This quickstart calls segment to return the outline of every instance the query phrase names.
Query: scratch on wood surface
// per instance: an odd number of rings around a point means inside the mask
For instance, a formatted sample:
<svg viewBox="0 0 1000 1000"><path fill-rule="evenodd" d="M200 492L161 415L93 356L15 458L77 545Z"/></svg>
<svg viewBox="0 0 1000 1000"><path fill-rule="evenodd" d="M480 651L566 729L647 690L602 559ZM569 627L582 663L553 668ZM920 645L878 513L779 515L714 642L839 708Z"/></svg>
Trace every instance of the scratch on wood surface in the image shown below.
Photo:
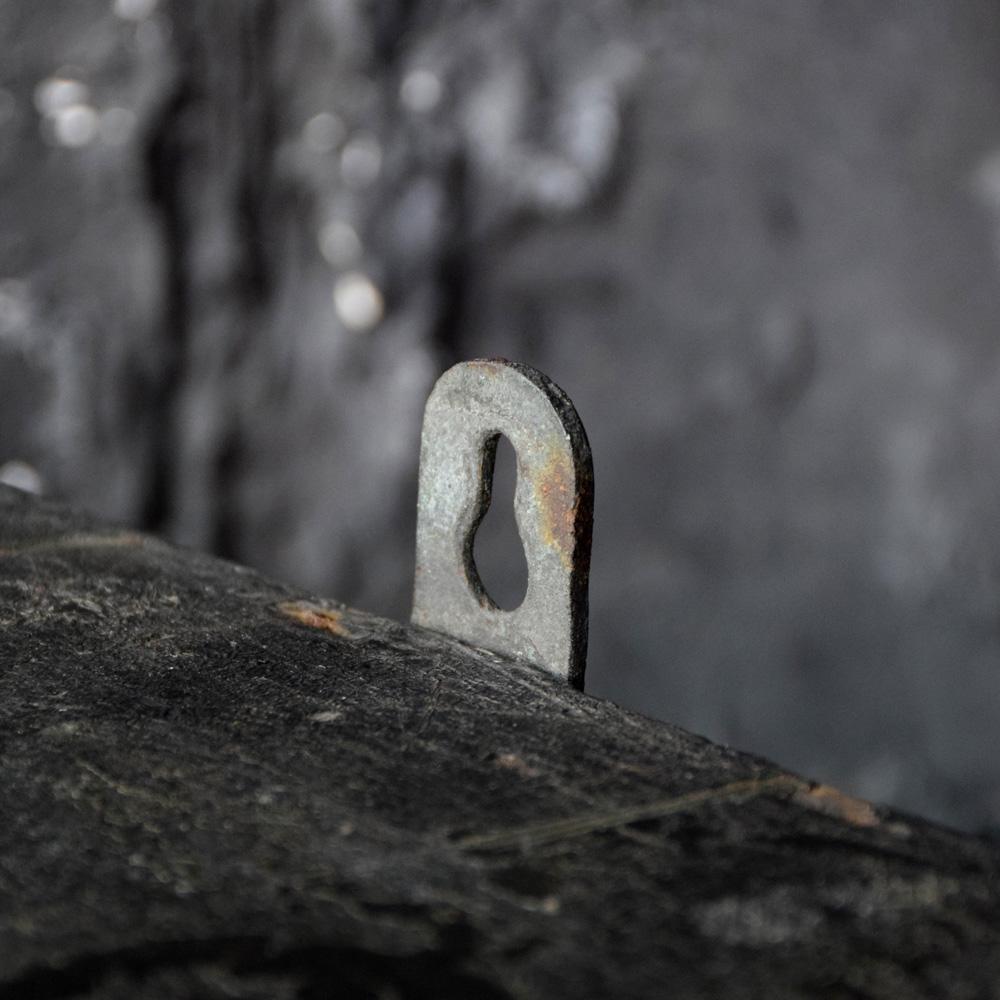
<svg viewBox="0 0 1000 1000"><path fill-rule="evenodd" d="M123 531L112 534L94 534L80 533L41 539L31 542L9 546L0 546L0 557L51 551L60 551L76 549L88 549L134 547L144 544L147 540L142 534L130 531Z"/></svg>
<svg viewBox="0 0 1000 1000"><path fill-rule="evenodd" d="M75 761L81 769L91 774L107 787L119 795L126 798L133 798L170 808L174 805L170 800L149 791L117 781L90 763L79 758Z"/></svg>
<svg viewBox="0 0 1000 1000"><path fill-rule="evenodd" d="M324 724L337 722L343 718L344 713L338 710L325 710L314 713L308 717L310 721Z"/></svg>
<svg viewBox="0 0 1000 1000"><path fill-rule="evenodd" d="M769 778L744 780L675 797L603 812L590 813L561 819L536 823L517 828L463 836L455 841L461 849L477 851L503 850L517 848L527 849L595 832L606 831L638 822L658 819L689 810L710 802L725 801L739 801L772 792L798 793L809 789L808 783L789 775L782 775Z"/></svg>
<svg viewBox="0 0 1000 1000"><path fill-rule="evenodd" d="M352 634L342 623L342 612L338 610L325 608L313 603L302 601L281 602L277 607L282 614L310 627L317 628L343 638L352 638Z"/></svg>

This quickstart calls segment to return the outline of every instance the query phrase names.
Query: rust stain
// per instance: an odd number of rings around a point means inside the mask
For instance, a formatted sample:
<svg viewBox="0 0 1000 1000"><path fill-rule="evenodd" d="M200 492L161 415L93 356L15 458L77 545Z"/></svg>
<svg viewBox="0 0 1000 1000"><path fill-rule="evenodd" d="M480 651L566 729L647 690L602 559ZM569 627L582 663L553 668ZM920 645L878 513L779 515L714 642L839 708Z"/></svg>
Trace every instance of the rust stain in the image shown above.
<svg viewBox="0 0 1000 1000"><path fill-rule="evenodd" d="M873 805L865 800L849 796L832 786L820 784L798 790L793 798L801 804L858 827L872 827L878 825L880 821Z"/></svg>
<svg viewBox="0 0 1000 1000"><path fill-rule="evenodd" d="M345 638L352 638L352 634L343 624L341 611L323 608L318 605L307 602L297 601L279 603L278 609L281 613L309 627L321 629L337 636Z"/></svg>
<svg viewBox="0 0 1000 1000"><path fill-rule="evenodd" d="M574 527L576 515L574 472L571 460L562 446L549 447L548 455L538 473L531 478L540 515L543 542L548 546L556 550L566 569L571 570L575 542Z"/></svg>
<svg viewBox="0 0 1000 1000"><path fill-rule="evenodd" d="M499 375L498 364L503 364L502 359L475 359L465 362L467 366L475 369L483 374L494 378Z"/></svg>

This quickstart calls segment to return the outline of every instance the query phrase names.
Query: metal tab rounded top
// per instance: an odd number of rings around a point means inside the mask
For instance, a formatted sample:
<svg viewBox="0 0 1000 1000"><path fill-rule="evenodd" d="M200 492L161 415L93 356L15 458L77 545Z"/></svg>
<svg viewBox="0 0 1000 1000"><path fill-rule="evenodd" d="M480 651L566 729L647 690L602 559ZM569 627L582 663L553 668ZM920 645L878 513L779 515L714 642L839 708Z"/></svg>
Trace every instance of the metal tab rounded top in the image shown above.
<svg viewBox="0 0 1000 1000"><path fill-rule="evenodd" d="M500 359L461 362L440 377L426 404L421 446L413 622L497 652L529 660L583 688L587 639L587 601L593 509L593 473L590 449L583 426L569 398L543 374L527 366ZM514 501L515 515L528 566L528 586L522 605L511 611L501 610L487 594L474 563L474 537L490 503L496 443L501 434L507 437L517 454L517 482Z"/></svg>

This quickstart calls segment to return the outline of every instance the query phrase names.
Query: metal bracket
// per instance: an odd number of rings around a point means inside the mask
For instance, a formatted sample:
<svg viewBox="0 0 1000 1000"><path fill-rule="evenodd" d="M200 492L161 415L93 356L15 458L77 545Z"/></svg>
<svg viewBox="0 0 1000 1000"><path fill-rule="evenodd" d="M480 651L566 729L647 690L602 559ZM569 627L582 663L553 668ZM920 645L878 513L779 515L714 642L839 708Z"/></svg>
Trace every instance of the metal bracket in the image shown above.
<svg viewBox="0 0 1000 1000"><path fill-rule="evenodd" d="M586 657L588 613L587 601L593 510L593 474L590 447L580 419L567 395L544 375L527 366L500 359L468 361L452 367L437 382L426 404L421 445L413 622L494 651L531 661L582 689ZM513 611L501 610L487 594L474 563L474 536L490 504L496 443L501 434L508 438L517 454L517 480L514 503L515 516L528 566L528 585L523 603Z"/></svg>

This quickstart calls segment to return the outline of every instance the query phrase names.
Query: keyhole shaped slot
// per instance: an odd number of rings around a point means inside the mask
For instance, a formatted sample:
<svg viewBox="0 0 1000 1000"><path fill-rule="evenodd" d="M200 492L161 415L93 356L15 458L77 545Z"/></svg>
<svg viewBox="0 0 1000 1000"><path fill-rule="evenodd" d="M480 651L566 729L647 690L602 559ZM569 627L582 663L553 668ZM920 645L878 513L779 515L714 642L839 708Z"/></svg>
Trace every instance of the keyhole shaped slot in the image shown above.
<svg viewBox="0 0 1000 1000"><path fill-rule="evenodd" d="M516 453L510 441L503 435L498 435L491 470L489 461L491 448L487 448L483 472L485 477L492 477L491 499L474 535L472 552L474 569L480 584L492 602L501 610L513 611L523 603L528 587L528 565L514 514L514 497L517 478Z"/></svg>

